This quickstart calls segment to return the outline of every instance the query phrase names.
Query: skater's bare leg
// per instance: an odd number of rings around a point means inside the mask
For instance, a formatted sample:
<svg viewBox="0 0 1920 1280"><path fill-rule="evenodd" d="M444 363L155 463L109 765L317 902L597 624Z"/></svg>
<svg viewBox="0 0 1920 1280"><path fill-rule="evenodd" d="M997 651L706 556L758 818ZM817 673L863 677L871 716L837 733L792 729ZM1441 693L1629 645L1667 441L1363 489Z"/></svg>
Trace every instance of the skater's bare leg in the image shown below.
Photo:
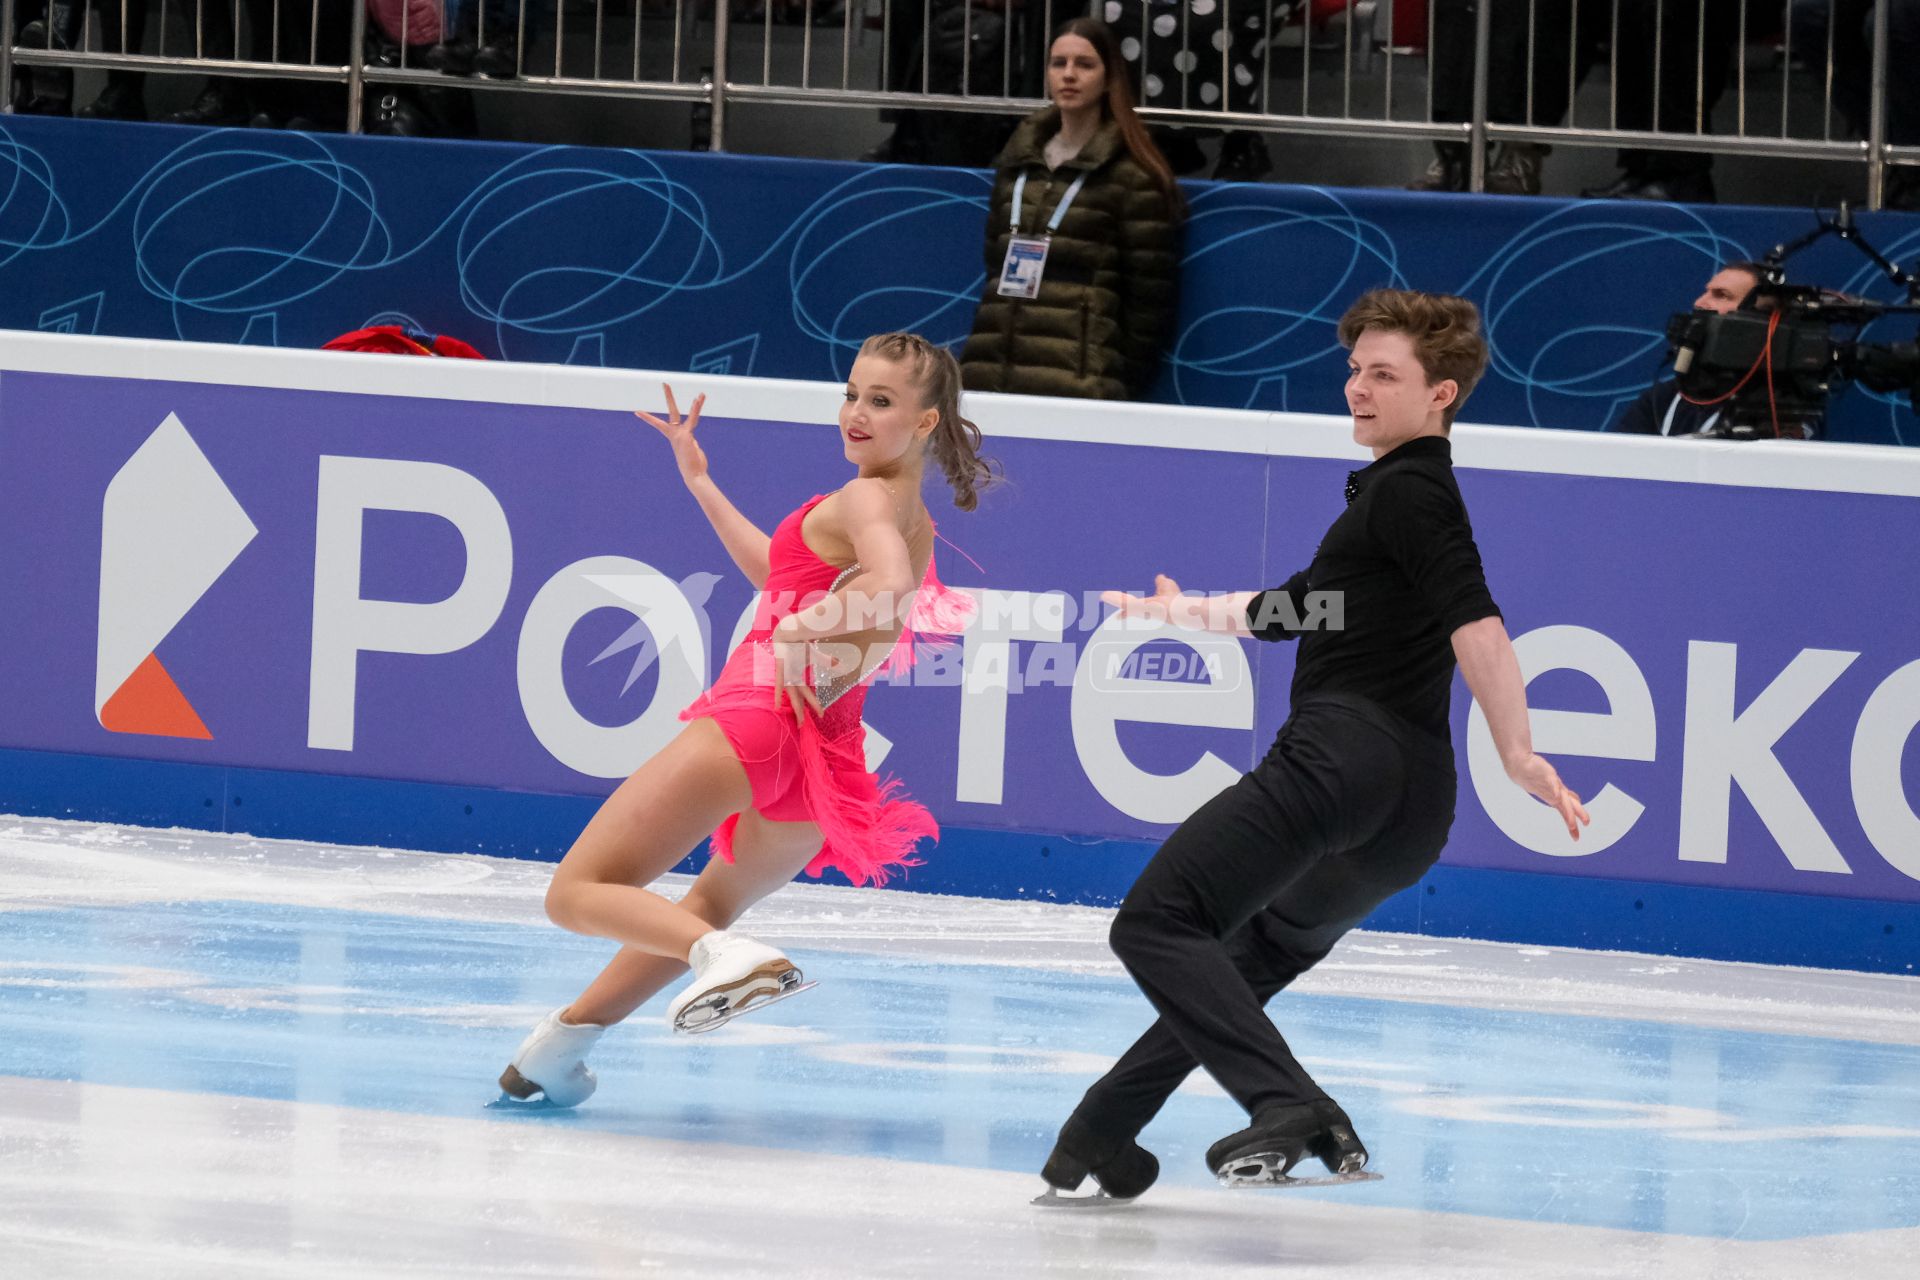
<svg viewBox="0 0 1920 1280"><path fill-rule="evenodd" d="M746 774L721 730L711 719L691 721L672 742L621 784L595 815L558 867L545 899L551 921L573 932L614 939L637 951L684 964L692 945L715 927L694 912L644 888L679 862L729 815L749 808L751 793Z"/></svg>
<svg viewBox="0 0 1920 1280"><path fill-rule="evenodd" d="M818 826L805 822L771 822L750 809L742 812L734 837L735 862L712 858L679 904L713 928L727 928L762 898L789 882L820 849L822 838ZM687 971L686 962L630 947L624 947L562 1016L567 1023L617 1024Z"/></svg>

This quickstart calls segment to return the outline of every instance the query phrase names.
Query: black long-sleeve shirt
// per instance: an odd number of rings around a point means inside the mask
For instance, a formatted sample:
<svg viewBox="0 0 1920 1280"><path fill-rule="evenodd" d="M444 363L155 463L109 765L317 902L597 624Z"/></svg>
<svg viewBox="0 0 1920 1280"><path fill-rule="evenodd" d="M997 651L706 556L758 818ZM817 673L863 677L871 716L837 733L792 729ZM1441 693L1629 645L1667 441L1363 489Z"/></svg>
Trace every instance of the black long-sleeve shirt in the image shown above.
<svg viewBox="0 0 1920 1280"><path fill-rule="evenodd" d="M1247 617L1254 634L1263 640L1301 639L1290 697L1294 703L1315 693L1347 693L1371 699L1433 735L1446 738L1449 694L1455 663L1450 636L1458 627L1500 613L1487 587L1465 506L1453 474L1449 441L1443 436L1423 436L1405 443L1349 476L1347 509L1331 524L1308 568L1249 601ZM1328 630L1308 604L1311 592L1341 592L1343 628Z"/></svg>

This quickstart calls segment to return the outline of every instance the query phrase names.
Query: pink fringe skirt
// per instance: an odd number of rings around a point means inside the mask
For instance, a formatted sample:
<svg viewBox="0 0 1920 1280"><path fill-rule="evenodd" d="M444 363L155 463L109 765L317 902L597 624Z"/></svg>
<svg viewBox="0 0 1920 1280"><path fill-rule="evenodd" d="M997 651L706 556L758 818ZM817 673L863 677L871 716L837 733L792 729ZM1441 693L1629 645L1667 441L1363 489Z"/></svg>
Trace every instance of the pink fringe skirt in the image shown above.
<svg viewBox="0 0 1920 1280"><path fill-rule="evenodd" d="M926 808L907 797L898 780L880 778L865 768L863 710L866 687L852 689L818 718L810 714L798 725L789 709L775 707L772 687L754 678L766 642L749 639L733 652L715 685L680 713L683 722L707 716L717 723L747 772L754 810L770 821L812 821L822 829L823 845L804 870L817 879L828 867L838 870L855 885L884 885L895 869L922 865L913 852L921 840L938 838L938 825ZM714 855L731 862L737 814L712 834Z"/></svg>

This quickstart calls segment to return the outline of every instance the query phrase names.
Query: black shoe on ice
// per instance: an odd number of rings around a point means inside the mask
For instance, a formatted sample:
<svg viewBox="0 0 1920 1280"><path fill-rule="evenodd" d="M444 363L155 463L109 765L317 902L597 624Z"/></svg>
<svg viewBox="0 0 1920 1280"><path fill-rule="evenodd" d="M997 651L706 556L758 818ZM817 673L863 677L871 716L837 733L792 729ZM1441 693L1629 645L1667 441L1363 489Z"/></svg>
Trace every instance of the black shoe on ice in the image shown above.
<svg viewBox="0 0 1920 1280"><path fill-rule="evenodd" d="M1207 1153L1207 1163L1223 1186L1299 1186L1378 1179L1379 1175L1364 1172L1369 1155L1343 1110L1329 1100L1313 1103L1270 1108L1256 1116L1252 1125L1215 1143ZM1316 1157L1327 1167L1329 1177L1293 1177L1292 1168L1309 1155Z"/></svg>
<svg viewBox="0 0 1920 1280"><path fill-rule="evenodd" d="M1102 1136L1076 1115L1067 1121L1041 1172L1049 1189L1032 1203L1047 1206L1085 1206L1126 1203L1147 1191L1158 1177L1158 1159L1132 1139ZM1099 1188L1096 1194L1075 1196L1061 1193L1076 1191L1090 1174Z"/></svg>

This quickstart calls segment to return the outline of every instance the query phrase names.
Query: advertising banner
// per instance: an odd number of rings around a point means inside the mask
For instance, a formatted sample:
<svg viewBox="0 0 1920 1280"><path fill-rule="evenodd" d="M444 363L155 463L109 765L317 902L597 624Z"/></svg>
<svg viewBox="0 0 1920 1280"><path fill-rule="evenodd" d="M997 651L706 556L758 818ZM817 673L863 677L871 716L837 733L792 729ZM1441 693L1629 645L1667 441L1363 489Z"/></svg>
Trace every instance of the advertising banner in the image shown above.
<svg viewBox="0 0 1920 1280"><path fill-rule="evenodd" d="M546 369L453 369L430 361L154 346L122 376L75 370L16 339L0 379L0 747L575 795L603 794L668 740L743 628L754 595L681 485L665 442L628 410L661 407L655 378ZM1502 775L1484 727L1458 681L1452 722L1462 778L1450 865L1920 903L1920 599L1900 550L1920 543L1920 459L1896 450L1648 442L1460 427L1455 457L1490 582L1529 678L1536 744L1590 802L1595 823L1578 846ZM980 601L972 629L870 695L868 754L951 826L1154 840L1262 755L1286 713L1291 646L1120 626L1097 598L1105 588L1148 592L1157 571L1198 592L1270 586L1306 564L1340 505L1345 472L1366 462L1335 419L984 398L970 404L1006 477L968 514L928 475L941 577ZM678 390L709 395L701 431L718 483L762 529L851 476L833 425L837 387L708 377Z"/></svg>

